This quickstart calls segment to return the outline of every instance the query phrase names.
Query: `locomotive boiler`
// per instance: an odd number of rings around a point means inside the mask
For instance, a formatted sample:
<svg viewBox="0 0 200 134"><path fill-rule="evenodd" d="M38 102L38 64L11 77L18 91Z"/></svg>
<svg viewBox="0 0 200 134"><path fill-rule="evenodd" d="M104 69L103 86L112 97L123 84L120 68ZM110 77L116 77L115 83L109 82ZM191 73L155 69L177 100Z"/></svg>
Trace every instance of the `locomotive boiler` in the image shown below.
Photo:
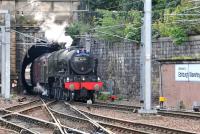
<svg viewBox="0 0 200 134"><path fill-rule="evenodd" d="M37 90L38 86L36 85L40 85L40 88L43 88L43 92L45 91L48 96L60 99L75 100L79 100L86 101L90 99L94 102L95 98L94 95L96 91L100 90L103 84L100 79L97 75L97 71L98 61L91 53L87 51L83 48L77 47L72 47L69 49L59 49L55 51L46 52L37 57L32 60L31 71L31 82L33 90Z"/></svg>

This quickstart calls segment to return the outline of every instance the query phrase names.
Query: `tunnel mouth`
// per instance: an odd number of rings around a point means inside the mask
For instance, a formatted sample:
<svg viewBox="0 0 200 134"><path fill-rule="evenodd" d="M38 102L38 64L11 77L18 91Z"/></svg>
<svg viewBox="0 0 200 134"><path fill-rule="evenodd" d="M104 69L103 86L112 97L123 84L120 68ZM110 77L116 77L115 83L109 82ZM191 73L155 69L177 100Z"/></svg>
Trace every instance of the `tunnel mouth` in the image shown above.
<svg viewBox="0 0 200 134"><path fill-rule="evenodd" d="M23 90L26 90L28 94L34 94L33 89L35 85L36 87L36 85L33 81L33 64L32 64L36 58L46 53L50 53L58 50L61 49L60 45L58 43L48 44L48 43L45 45L37 45L37 43L42 43L40 42L37 42L36 45L34 45L28 49L28 51L26 53L22 62L20 75L21 79L22 86ZM26 76L26 70L28 65L30 69L30 73L28 74L29 76ZM26 79L28 77L30 76L30 79L28 83ZM41 42L43 43L47 43L45 42Z"/></svg>

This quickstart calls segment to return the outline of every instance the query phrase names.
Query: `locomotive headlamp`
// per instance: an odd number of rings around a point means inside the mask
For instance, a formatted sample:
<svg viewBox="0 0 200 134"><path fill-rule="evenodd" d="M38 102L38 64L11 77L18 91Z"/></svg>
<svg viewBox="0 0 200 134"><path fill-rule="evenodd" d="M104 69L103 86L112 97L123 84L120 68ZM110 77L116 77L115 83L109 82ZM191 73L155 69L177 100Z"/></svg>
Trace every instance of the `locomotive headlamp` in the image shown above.
<svg viewBox="0 0 200 134"><path fill-rule="evenodd" d="M82 80L85 81L85 77L83 75Z"/></svg>
<svg viewBox="0 0 200 134"><path fill-rule="evenodd" d="M99 90L99 88L100 88L98 84L97 83L94 87L95 90Z"/></svg>
<svg viewBox="0 0 200 134"><path fill-rule="evenodd" d="M70 90L74 90L75 87L74 84L70 84L69 87Z"/></svg>
<svg viewBox="0 0 200 134"><path fill-rule="evenodd" d="M66 80L67 80L68 83L69 81L69 77L68 76Z"/></svg>
<svg viewBox="0 0 200 134"><path fill-rule="evenodd" d="M100 81L100 78L98 76L97 80Z"/></svg>

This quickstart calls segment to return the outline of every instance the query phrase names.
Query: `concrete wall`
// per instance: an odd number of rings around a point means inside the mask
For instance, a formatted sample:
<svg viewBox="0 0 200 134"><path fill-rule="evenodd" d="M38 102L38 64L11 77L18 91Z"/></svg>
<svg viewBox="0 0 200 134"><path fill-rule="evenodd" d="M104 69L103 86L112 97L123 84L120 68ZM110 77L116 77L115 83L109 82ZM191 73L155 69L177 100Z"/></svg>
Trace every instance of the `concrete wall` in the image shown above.
<svg viewBox="0 0 200 134"><path fill-rule="evenodd" d="M192 109L193 104L196 102L200 102L200 95L199 97L200 91L200 82L198 81L176 81L175 78L175 67L176 65L178 62L170 62L166 63L163 63L161 67L162 77L162 82L161 89L163 96L167 98L167 101L163 104L168 108L179 108L177 109L183 108ZM185 62L187 61L180 63L187 65L186 63L195 63L199 64L200 62L200 61L196 62L189 61ZM175 64L173 63L177 63ZM200 71L200 68L199 69Z"/></svg>

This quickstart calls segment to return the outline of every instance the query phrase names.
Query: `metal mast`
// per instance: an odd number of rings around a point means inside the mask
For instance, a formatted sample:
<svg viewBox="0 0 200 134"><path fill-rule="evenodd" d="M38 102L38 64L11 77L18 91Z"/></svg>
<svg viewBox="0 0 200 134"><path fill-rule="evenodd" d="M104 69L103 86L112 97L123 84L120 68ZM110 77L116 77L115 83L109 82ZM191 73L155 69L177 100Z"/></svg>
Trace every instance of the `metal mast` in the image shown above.
<svg viewBox="0 0 200 134"><path fill-rule="evenodd" d="M154 112L156 111L152 110L151 101L151 61L152 43L152 9L152 0L144 0L144 34L142 38L143 38L144 44L144 53L141 54L144 54L144 60L143 64L144 78L144 82L142 79L142 81L144 85L143 97L144 99L144 108L140 110L140 113L156 113Z"/></svg>
<svg viewBox="0 0 200 134"><path fill-rule="evenodd" d="M7 10L0 10L1 20L0 25L1 39L0 39L2 59L1 60L1 93L4 98L5 96L5 99L9 99L10 97L10 15Z"/></svg>

